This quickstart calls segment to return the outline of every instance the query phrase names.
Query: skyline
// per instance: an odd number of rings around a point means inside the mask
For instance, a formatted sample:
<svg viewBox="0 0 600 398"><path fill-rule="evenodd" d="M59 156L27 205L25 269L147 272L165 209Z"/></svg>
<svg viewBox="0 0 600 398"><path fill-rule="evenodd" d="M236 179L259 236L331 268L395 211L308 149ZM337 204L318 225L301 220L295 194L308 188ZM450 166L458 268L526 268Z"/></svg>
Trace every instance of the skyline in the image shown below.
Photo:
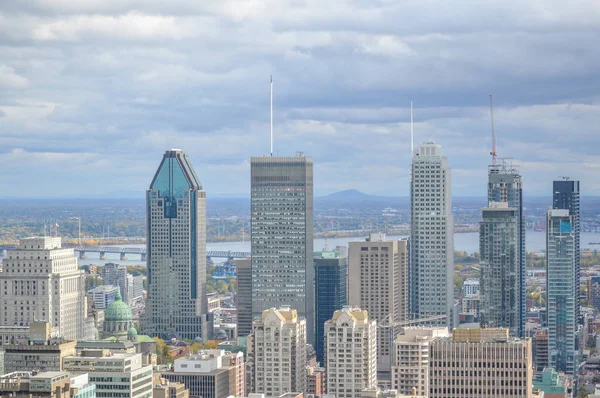
<svg viewBox="0 0 600 398"><path fill-rule="evenodd" d="M186 1L132 1L125 4L117 1L57 2L13 2L0 5L0 159L6 167L0 192L11 194L17 185L20 196L39 197L55 190L72 197L116 191L144 191L156 158L172 147L187 151L209 195L249 193L250 157L270 153L269 78L274 75L274 154L291 155L300 150L315 160L315 194L320 195L352 188L368 193L408 197L410 182L410 100L414 103L415 145L432 139L443 146L454 174L453 191L460 196L483 196L492 143L488 94L493 94L498 157L512 157L521 169L530 196L546 195L553 181L566 174L584 183L587 195L600 195L600 184L594 177L600 167L600 157L596 152L600 139L594 128L598 123L599 55L589 50L600 30L600 7L596 2L583 0L577 5L508 1L492 5L471 1L455 2L451 8L433 1L384 2L342 1L323 7L320 2L220 2L216 4L190 4ZM436 17L429 11L441 8L445 11ZM36 184L21 184L35 178Z"/></svg>

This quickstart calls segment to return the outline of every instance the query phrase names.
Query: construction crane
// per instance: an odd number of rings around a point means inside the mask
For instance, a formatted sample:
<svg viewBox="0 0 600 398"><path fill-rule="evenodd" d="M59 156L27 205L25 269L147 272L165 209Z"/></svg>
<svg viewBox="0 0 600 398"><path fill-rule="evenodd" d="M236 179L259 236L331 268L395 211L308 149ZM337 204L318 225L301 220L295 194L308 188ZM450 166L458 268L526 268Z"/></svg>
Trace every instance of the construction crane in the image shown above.
<svg viewBox="0 0 600 398"><path fill-rule="evenodd" d="M415 324L425 323L439 320L447 318L447 314L428 317L414 319L412 320L406 320L397 322L393 322L393 324L390 324L391 314L389 314L383 321L378 327L400 327L409 326Z"/></svg>
<svg viewBox="0 0 600 398"><path fill-rule="evenodd" d="M493 101L492 94L489 94L490 104L491 121L492 141L492 152L490 153L492 156L492 165L495 166L496 164L496 159L497 155L496 148L496 141L494 127Z"/></svg>

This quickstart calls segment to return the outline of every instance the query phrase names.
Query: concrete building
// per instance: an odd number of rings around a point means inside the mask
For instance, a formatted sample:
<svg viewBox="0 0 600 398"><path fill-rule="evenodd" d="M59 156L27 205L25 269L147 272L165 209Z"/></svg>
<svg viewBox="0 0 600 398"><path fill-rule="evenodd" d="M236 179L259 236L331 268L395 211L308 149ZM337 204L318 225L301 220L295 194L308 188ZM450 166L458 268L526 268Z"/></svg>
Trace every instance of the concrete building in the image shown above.
<svg viewBox="0 0 600 398"><path fill-rule="evenodd" d="M222 350L202 350L195 354L191 354L175 360L173 369L161 373L162 377L167 380L184 384L190 391L190 398L224 398L230 396L240 397L245 396L245 366L243 353L227 353Z"/></svg>
<svg viewBox="0 0 600 398"><path fill-rule="evenodd" d="M328 394L334 395L338 398L359 398L364 389L377 387L377 322L369 317L367 311L356 307L345 306L342 310L336 311L333 315L332 319L325 322L326 370L326 388Z"/></svg>
<svg viewBox="0 0 600 398"><path fill-rule="evenodd" d="M87 294L91 299L96 309L104 310L113 302L114 302L120 287L112 285L103 285L93 288L95 289L88 290Z"/></svg>
<svg viewBox="0 0 600 398"><path fill-rule="evenodd" d="M508 208L515 209L516 213L518 228L518 234L517 239L519 251L518 257L517 268L518 272L515 276L517 286L519 287L518 298L516 302L518 323L516 330L516 334L522 338L524 335L524 325L526 314L526 261L525 234L525 218L523 214L523 180L517 167L506 161L502 161L501 164L495 164L495 160L488 168L488 203L497 202L506 202Z"/></svg>
<svg viewBox="0 0 600 398"><path fill-rule="evenodd" d="M190 392L183 383L171 382L169 380L162 378L159 373L153 373L153 398L190 398Z"/></svg>
<svg viewBox="0 0 600 398"><path fill-rule="evenodd" d="M464 281L462 289L463 297L471 296L476 294L479 292L480 288L480 283L479 279L475 278L468 278Z"/></svg>
<svg viewBox="0 0 600 398"><path fill-rule="evenodd" d="M454 226L452 211L451 182L451 173L447 158L443 156L441 146L432 142L426 142L415 151L412 161L411 196L411 251L410 288L411 312L419 318L423 318L446 315L446 319L440 319L430 322L432 325L449 326L453 323L452 309L454 302L453 280L454 276L454 244L453 240Z"/></svg>
<svg viewBox="0 0 600 398"><path fill-rule="evenodd" d="M427 396L429 393L429 347L431 342L435 339L441 337L448 337L449 333L447 327L408 327L404 329L404 334L397 336L394 342L394 359L392 369L392 380L391 387L396 390L401 394L413 394Z"/></svg>
<svg viewBox="0 0 600 398"><path fill-rule="evenodd" d="M253 360L254 393L263 393L268 396L277 396L292 391L306 391L306 368L307 364L306 343L306 321L299 317L297 310L287 307L265 310L261 319L253 322L253 333L249 343L249 354Z"/></svg>
<svg viewBox="0 0 600 398"><path fill-rule="evenodd" d="M377 337L377 367L379 372L390 372L392 354L391 349L393 338L399 333L399 329L392 326L395 322L407 321L408 314L408 240L387 240L383 234L371 234L366 242L349 242L349 304L366 310L372 320L376 320L378 324Z"/></svg>
<svg viewBox="0 0 600 398"><path fill-rule="evenodd" d="M15 372L0 376L0 397L3 398L76 398L95 398L95 385L88 383L86 374L71 378L67 372L58 371L37 373L29 372Z"/></svg>
<svg viewBox="0 0 600 398"><path fill-rule="evenodd" d="M576 363L576 356L577 308L579 304L579 282L577 278L577 257L575 251L575 232L573 228L573 219L567 209L547 209L547 243L546 247L547 259L547 303L548 325L548 345L550 366L557 370L571 374L575 371Z"/></svg>
<svg viewBox="0 0 600 398"><path fill-rule="evenodd" d="M87 318L87 313L84 284L85 277L83 272L79 270L73 249L61 248L61 237L22 238L18 248L7 252L7 256L3 261L3 270L0 274L0 326L26 326L37 320L48 321L59 335L65 339L72 340L92 338L93 320Z"/></svg>
<svg viewBox="0 0 600 398"><path fill-rule="evenodd" d="M439 338L432 341L430 345L429 363L430 367L430 389L429 398L515 397L532 398L532 380L533 376L531 339L509 338L509 329L453 329L452 338Z"/></svg>
<svg viewBox="0 0 600 398"><path fill-rule="evenodd" d="M324 367L307 366L307 388L306 393L313 396L317 397L321 397L326 391L326 371Z"/></svg>
<svg viewBox="0 0 600 398"><path fill-rule="evenodd" d="M494 328L509 328L511 335L518 336L521 332L521 308L522 290L520 274L520 214L517 208L508 208L508 202L489 202L488 207L482 210L483 215L480 224L480 267L481 271L480 280L480 322L482 326Z"/></svg>
<svg viewBox="0 0 600 398"><path fill-rule="evenodd" d="M251 158L251 218L252 308L254 320L260 318L265 310L287 304L306 320L307 341L314 345L314 296L313 235L313 160L298 152L296 156L267 156Z"/></svg>
<svg viewBox="0 0 600 398"><path fill-rule="evenodd" d="M316 252L314 257L315 271L315 311L316 327L315 350L318 363L324 364L324 346L325 342L324 329L324 325L327 320L331 319L335 311L340 309L347 304L348 296L348 274L347 255L343 256L342 252L346 252L345 248L332 251L328 251Z"/></svg>
<svg viewBox="0 0 600 398"><path fill-rule="evenodd" d="M567 398L573 395L569 395L570 389L572 389L572 379L571 379L551 368L545 368L542 373L533 379L533 388L543 393L543 398Z"/></svg>
<svg viewBox="0 0 600 398"><path fill-rule="evenodd" d="M252 265L250 257L245 259L238 259L234 260L237 271L237 282L238 286L237 297L237 330L238 336L248 336L252 331Z"/></svg>
<svg viewBox="0 0 600 398"><path fill-rule="evenodd" d="M127 268L118 264L112 263L106 263L102 269L102 274L103 284L117 286L120 288L122 299L130 305L134 305L135 304L143 299L143 276L134 276L128 273Z"/></svg>
<svg viewBox="0 0 600 398"><path fill-rule="evenodd" d="M147 191L147 242L148 290L146 327L150 335L167 335L174 334L181 338L194 339L201 336L206 341L212 337L213 328L207 304L206 289L206 194L186 154L180 150L174 149L165 152L163 159Z"/></svg>
<svg viewBox="0 0 600 398"><path fill-rule="evenodd" d="M468 314L473 315L474 322L478 322L480 317L480 306L481 302L479 293L477 293L472 295L468 296L462 298L461 303L461 314Z"/></svg>
<svg viewBox="0 0 600 398"><path fill-rule="evenodd" d="M118 353L112 353L107 350L87 350L76 356L68 356L63 359L63 369L74 375L88 373L90 382L95 384L98 397L112 397L151 398L153 393L152 382L152 365L144 363L142 354Z"/></svg>
<svg viewBox="0 0 600 398"><path fill-rule="evenodd" d="M533 346L533 354L534 368L536 372L541 372L548 367L549 363L548 340L548 330L544 328L540 328L535 331L532 342Z"/></svg>
<svg viewBox="0 0 600 398"><path fill-rule="evenodd" d="M588 280L588 300L594 308L600 309L600 275L591 275Z"/></svg>

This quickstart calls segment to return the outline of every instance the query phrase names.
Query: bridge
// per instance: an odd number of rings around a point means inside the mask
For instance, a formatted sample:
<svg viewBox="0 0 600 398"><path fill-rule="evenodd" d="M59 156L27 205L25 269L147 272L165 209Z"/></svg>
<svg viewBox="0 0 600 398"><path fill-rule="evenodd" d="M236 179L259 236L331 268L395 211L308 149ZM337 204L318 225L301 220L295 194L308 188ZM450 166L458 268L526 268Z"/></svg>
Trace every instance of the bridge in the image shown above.
<svg viewBox="0 0 600 398"><path fill-rule="evenodd" d="M133 247L105 246L78 246L73 248L74 251L79 253L79 258L82 259L86 258L86 253L99 253L101 261L102 260L106 259L106 254L111 253L120 254L120 260L126 260L128 254L140 255L142 261L146 261L147 257L147 253L146 247L140 248ZM207 251L206 256L209 258L224 258L228 259L245 258L250 256L250 252L230 251ZM0 250L2 251L18 249L17 245L0 245Z"/></svg>

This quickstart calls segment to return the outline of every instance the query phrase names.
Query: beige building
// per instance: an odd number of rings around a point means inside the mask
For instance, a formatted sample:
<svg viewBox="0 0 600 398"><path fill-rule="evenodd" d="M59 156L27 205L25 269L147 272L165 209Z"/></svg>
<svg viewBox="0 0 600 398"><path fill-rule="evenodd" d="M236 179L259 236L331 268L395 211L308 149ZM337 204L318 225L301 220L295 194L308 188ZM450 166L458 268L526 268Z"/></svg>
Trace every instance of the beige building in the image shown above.
<svg viewBox="0 0 600 398"><path fill-rule="evenodd" d="M369 319L368 311L355 307L348 306L335 312L331 320L325 322L324 333L325 333L326 383L327 393L340 398L360 398L363 390L369 388L375 388L377 384L377 324L375 320Z"/></svg>
<svg viewBox="0 0 600 398"><path fill-rule="evenodd" d="M378 322L377 341L377 367L379 371L389 372L391 368L391 341L400 331L391 326L396 322L408 320L408 240L386 240L385 234L371 234L366 242L350 242L348 263L349 273L349 304L368 311L370 318Z"/></svg>
<svg viewBox="0 0 600 398"><path fill-rule="evenodd" d="M306 368L307 364L306 345L306 321L298 316L297 311L288 307L265 310L261 319L253 322L253 335L249 349L253 358L254 392L264 394L269 397L282 395L287 392L306 391Z"/></svg>
<svg viewBox="0 0 600 398"><path fill-rule="evenodd" d="M397 336L394 342L394 356L392 368L392 388L402 394L412 394L414 390L417 395L425 396L429 394L429 348L430 344L435 338L442 337L448 337L449 333L447 327L408 327L404 329L404 334Z"/></svg>
<svg viewBox="0 0 600 398"><path fill-rule="evenodd" d="M86 375L82 375L75 377L70 377L69 372L55 371L37 373L29 372L15 372L0 376L0 398L80 398L95 397L95 386L89 383Z"/></svg>
<svg viewBox="0 0 600 398"><path fill-rule="evenodd" d="M430 398L479 398L492 397L515 398L531 398L533 389L532 382L533 375L531 338L523 339L509 338L509 329L454 329L452 338L438 338L431 342L429 359L430 365Z"/></svg>
<svg viewBox="0 0 600 398"><path fill-rule="evenodd" d="M61 338L71 340L92 338L93 321L87 318L87 311L84 281L84 273L79 269L73 249L61 248L61 237L38 237L22 239L17 249L8 251L7 256L3 261L3 270L0 274L0 326L26 326L37 320L47 321Z"/></svg>
<svg viewBox="0 0 600 398"><path fill-rule="evenodd" d="M183 383L171 382L169 380L162 378L159 373L153 373L153 398L190 398L190 392Z"/></svg>

